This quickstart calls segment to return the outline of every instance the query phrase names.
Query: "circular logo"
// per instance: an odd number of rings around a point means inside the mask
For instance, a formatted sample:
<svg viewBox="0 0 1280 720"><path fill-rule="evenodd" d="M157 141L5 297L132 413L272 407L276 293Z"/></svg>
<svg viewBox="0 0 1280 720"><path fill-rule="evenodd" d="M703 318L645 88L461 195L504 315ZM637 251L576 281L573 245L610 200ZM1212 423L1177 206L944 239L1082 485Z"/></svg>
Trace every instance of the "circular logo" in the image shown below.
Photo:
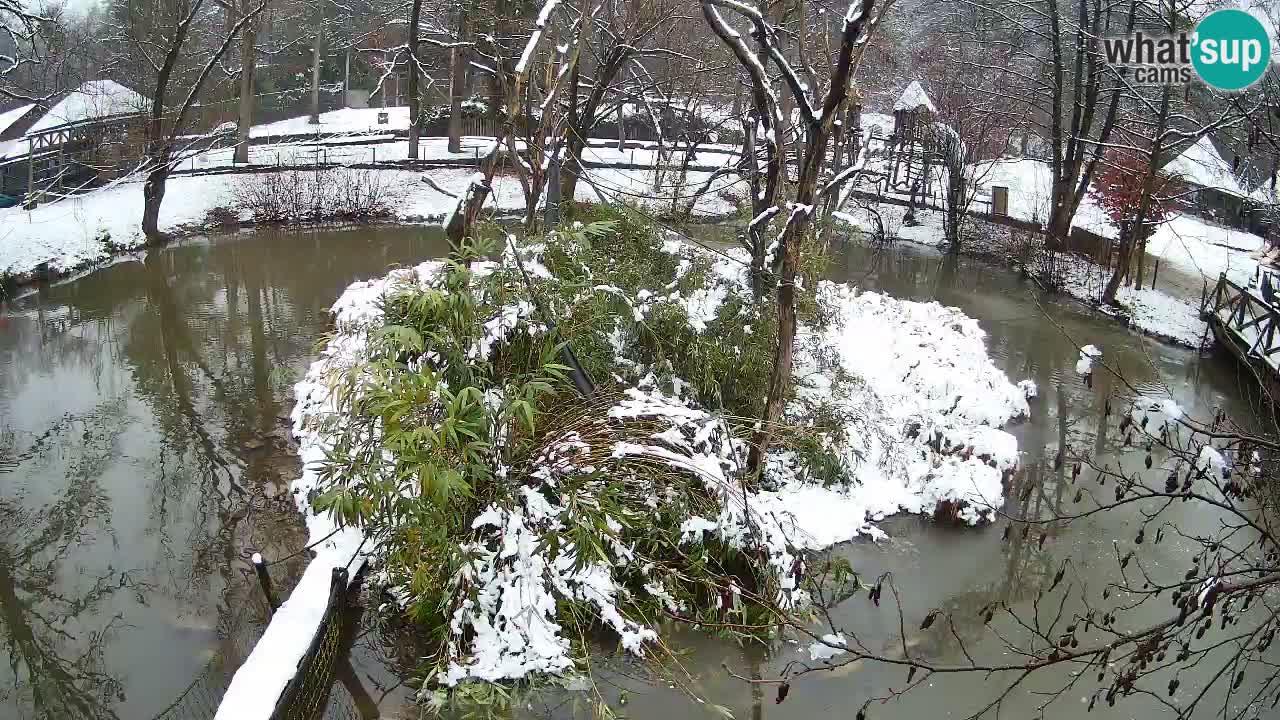
<svg viewBox="0 0 1280 720"><path fill-rule="evenodd" d="M1197 25L1193 42L1192 64L1202 80L1213 87L1224 90L1238 90L1246 88L1262 77L1271 60L1271 43L1264 27L1258 19L1243 10L1228 9L1211 12Z"/></svg>

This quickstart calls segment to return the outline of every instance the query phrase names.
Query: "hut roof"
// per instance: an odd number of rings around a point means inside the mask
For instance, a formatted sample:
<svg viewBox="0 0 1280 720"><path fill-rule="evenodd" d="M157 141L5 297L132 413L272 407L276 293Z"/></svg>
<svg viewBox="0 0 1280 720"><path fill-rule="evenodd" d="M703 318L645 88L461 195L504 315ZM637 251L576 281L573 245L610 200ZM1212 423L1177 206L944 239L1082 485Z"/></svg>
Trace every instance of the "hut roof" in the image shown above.
<svg viewBox="0 0 1280 720"><path fill-rule="evenodd" d="M1187 183L1217 190L1240 197L1248 196L1237 180L1230 165L1220 154L1207 134L1201 137L1163 168L1167 174L1181 176Z"/></svg>
<svg viewBox="0 0 1280 720"><path fill-rule="evenodd" d="M935 107L925 92L919 81L912 81L904 90L895 103L894 112L905 110L912 111L922 107L931 112L937 112Z"/></svg>
<svg viewBox="0 0 1280 720"><path fill-rule="evenodd" d="M133 90L111 80L99 80L86 82L66 94L27 130L27 135L63 126L101 120L124 115L132 115L145 111L148 102L145 97Z"/></svg>
<svg viewBox="0 0 1280 720"><path fill-rule="evenodd" d="M33 109L35 108L35 104L27 104L19 107L4 111L0 111L0 135L3 135L6 130L17 122Z"/></svg>

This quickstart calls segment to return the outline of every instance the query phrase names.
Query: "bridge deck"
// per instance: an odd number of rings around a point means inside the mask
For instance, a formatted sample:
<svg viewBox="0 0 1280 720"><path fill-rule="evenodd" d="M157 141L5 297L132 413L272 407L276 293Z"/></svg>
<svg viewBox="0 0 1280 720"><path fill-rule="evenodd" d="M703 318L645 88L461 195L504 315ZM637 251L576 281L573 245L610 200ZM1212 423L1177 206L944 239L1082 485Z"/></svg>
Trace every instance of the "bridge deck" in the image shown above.
<svg viewBox="0 0 1280 720"><path fill-rule="evenodd" d="M1244 359L1263 364L1275 376L1280 376L1280 335L1277 331L1277 326L1280 322L1280 308L1268 302L1255 290L1243 287L1229 280L1223 275L1203 308L1203 315L1211 324L1218 338L1228 340L1232 350Z"/></svg>

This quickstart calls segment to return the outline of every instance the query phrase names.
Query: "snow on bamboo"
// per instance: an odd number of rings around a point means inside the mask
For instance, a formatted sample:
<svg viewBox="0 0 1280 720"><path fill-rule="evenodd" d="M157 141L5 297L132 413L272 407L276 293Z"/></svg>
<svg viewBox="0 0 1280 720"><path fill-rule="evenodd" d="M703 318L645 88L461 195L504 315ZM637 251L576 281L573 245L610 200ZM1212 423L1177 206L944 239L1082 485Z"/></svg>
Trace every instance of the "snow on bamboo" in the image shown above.
<svg viewBox="0 0 1280 720"><path fill-rule="evenodd" d="M827 486L810 479L796 456L778 449L768 458L766 489L745 492L735 472L747 452L722 419L681 397L678 378L673 395L650 374L633 380L606 414L619 421L641 418L657 427L649 441L620 441L611 449L614 460L641 459L665 464L699 478L719 509L708 515L689 514L679 525L687 544L711 538L758 553L779 577L780 604L794 606L808 602L793 573L802 554L861 536L882 537L875 521L898 512L931 513L945 501L959 507L958 517L971 524L989 518L1002 499L1002 478L1018 464L1017 441L999 427L1029 412L1025 392L990 363L979 324L956 309L933 303L908 302L824 281L818 289L820 302L838 311L834 327L798 349L799 403L833 393L829 367L819 356L822 345L834 350L839 367L857 379L857 390L837 399L858 420L840 454L853 472L847 485ZM612 560L580 562L572 545L550 555L541 539L564 529L568 507L557 499L555 488L568 474L584 472L586 443L570 435L546 450L513 507L490 506L472 520L471 558L453 582L473 594L454 609L446 649L449 661L440 682L492 681L571 672L573 653L556 614L559 598L587 603L628 652L640 655L657 636L654 628L621 612L619 573L638 562L625 543L604 549ZM297 390L299 427L328 428L303 438L304 461L334 441L323 432L341 432L341 425L310 422L333 409L327 379L359 358L367 333L381 322L381 300L395 287L413 284L432 286L443 265L430 262L376 281L352 284L334 307L337 333ZM640 316L659 303L681 306L695 330L715 316L728 297L750 295L742 256L717 259L704 287L689 295L655 289L632 297L612 285L589 287L582 292L621 295ZM493 332L474 352L486 355L514 333L545 331L529 306L520 303L500 310L485 326ZM288 680L289 671L264 672L258 662L238 684L257 693L269 693ZM674 610L674 600L657 574L644 583L643 592ZM662 249L687 261L705 252L667 238ZM314 606L324 589L304 587L290 602ZM540 266L541 244L520 249L526 265ZM294 486L303 497L315 484L309 470ZM295 664L275 651L263 651L272 664L290 668ZM618 368L633 367L618 344ZM477 263L476 272L491 272L493 263ZM515 257L509 251L500 262L510 265Z"/></svg>

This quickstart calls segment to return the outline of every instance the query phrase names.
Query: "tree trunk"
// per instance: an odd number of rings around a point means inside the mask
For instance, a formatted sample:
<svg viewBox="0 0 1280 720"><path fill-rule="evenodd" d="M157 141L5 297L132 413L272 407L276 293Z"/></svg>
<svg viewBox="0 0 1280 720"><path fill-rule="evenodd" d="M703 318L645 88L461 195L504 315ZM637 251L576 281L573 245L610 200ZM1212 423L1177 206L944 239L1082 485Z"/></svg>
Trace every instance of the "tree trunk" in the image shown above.
<svg viewBox="0 0 1280 720"><path fill-rule="evenodd" d="M625 102L620 99L617 114L617 148L619 152L625 151L626 140L625 113ZM1274 185L1274 174L1273 176L1273 187Z"/></svg>
<svg viewBox="0 0 1280 720"><path fill-rule="evenodd" d="M462 98L464 78L464 66L461 48L454 47L450 49L450 64L451 68L450 87L450 115L448 125L448 152L453 153L461 153L462 109Z"/></svg>
<svg viewBox="0 0 1280 720"><path fill-rule="evenodd" d="M145 237L151 242L160 242L166 239L166 235L159 230L158 223L158 217L166 190L166 184L169 173L168 157L164 157L148 174L143 188L144 202L142 229Z"/></svg>
<svg viewBox="0 0 1280 720"><path fill-rule="evenodd" d="M250 132L253 122L256 64L256 53L255 49L257 20L244 24L242 33L240 92L237 137L234 159L236 163L249 163Z"/></svg>
<svg viewBox="0 0 1280 720"><path fill-rule="evenodd" d="M1119 242L1119 250L1117 255L1116 264L1100 299L1103 304L1112 305L1117 305L1116 297L1122 281L1127 274L1131 263L1134 240L1133 238L1134 232L1130 223L1126 222L1122 224Z"/></svg>
<svg viewBox="0 0 1280 720"><path fill-rule="evenodd" d="M418 82L419 19L421 12L422 0L413 0L410 21L408 42L409 58L408 92L409 122L409 137L408 158L413 161L419 158L419 112L420 108Z"/></svg>
<svg viewBox="0 0 1280 720"><path fill-rule="evenodd" d="M559 193L564 202L572 202L576 192L576 188L579 176L582 171L581 158L585 144L581 137L576 132L570 131L562 149L562 161L560 170Z"/></svg>
<svg viewBox="0 0 1280 720"><path fill-rule="evenodd" d="M310 116L309 123L313 125L319 125L320 107L319 93L321 52L321 45L323 38L323 24L324 20L323 5L318 3L316 7L317 18L313 48L310 106Z"/></svg>

